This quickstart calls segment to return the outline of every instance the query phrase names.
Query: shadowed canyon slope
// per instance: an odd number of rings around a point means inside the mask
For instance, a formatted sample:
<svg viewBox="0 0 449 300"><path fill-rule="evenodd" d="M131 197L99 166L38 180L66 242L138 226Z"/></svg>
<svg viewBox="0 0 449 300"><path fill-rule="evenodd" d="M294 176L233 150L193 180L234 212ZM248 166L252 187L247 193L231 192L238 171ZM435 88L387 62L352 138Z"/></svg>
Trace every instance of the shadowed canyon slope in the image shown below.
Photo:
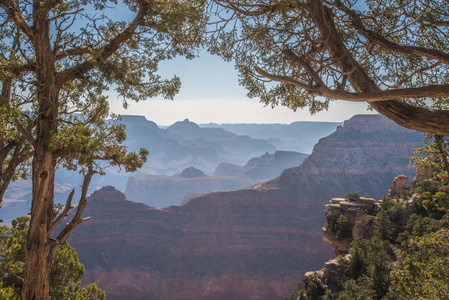
<svg viewBox="0 0 449 300"><path fill-rule="evenodd" d="M82 224L72 235L70 242L76 249L87 271L86 282L97 282L100 287L106 290L110 299L281 299L289 293L306 271L320 268L332 255L330 246L322 242L321 227L324 223L324 206L331 197L339 197L351 192L370 195L377 198L386 193L394 177L399 174L413 176L413 168L408 165L408 157L421 142L424 135L399 127L382 116L356 116L349 120L333 134L320 140L313 152L300 166L286 170L276 179L249 189L226 192L218 192L191 199L186 205L159 209L125 200L125 196L111 187L105 187L91 196L85 214L95 220Z"/></svg>

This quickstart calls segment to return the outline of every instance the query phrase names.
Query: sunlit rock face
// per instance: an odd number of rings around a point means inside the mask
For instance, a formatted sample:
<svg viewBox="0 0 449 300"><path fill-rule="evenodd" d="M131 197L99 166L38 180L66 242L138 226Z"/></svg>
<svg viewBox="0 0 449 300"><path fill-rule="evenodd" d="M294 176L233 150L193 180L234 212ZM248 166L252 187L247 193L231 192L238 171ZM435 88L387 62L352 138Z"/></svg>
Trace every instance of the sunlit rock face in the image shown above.
<svg viewBox="0 0 449 300"><path fill-rule="evenodd" d="M423 135L400 127L380 116L356 116L348 121L333 134L320 140L313 152L299 167L288 169L275 179L248 189L226 192L217 192L194 198L184 205L160 209L125 200L123 194L110 187L104 187L90 197L85 216L90 216L94 219L79 226L70 239L86 269L85 282L97 282L100 287L106 289L109 299L279 299L288 295L306 271L319 269L332 255L332 247L322 241L321 227L325 224L324 206L331 197L341 197L351 192L378 198L387 193L393 179L401 173L413 178L413 170L408 164L408 157L421 142Z"/></svg>
<svg viewBox="0 0 449 300"><path fill-rule="evenodd" d="M315 199L326 202L333 197L340 197L352 192L358 193L362 196L369 195L378 199L387 194L392 181L398 175L405 175L412 179L416 169L409 164L409 156L413 155L413 149L419 147L422 143L424 134L401 127L383 116L369 115L358 115L344 122L344 125L337 128L336 132L322 139L316 144L312 153L300 166L286 170L275 180L266 183L261 186L267 188L293 189L303 193L315 195Z"/></svg>

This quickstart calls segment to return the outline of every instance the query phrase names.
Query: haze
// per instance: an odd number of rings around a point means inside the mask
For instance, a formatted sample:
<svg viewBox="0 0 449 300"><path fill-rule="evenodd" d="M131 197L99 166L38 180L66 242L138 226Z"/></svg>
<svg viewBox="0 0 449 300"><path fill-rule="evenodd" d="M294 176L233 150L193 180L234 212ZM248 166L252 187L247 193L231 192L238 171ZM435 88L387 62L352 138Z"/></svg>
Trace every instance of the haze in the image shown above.
<svg viewBox="0 0 449 300"><path fill-rule="evenodd" d="M160 74L164 77L170 78L175 75L181 78L182 85L180 93L176 96L174 101L158 98L149 99L138 103L131 102L127 110L123 109L121 100L111 93L110 100L111 110L115 113L131 115L142 115L159 125L166 126L187 118L196 123L282 123L286 124L297 121L318 121L341 122L356 114L376 113L367 110L367 103L355 103L344 101L332 101L328 110L318 113L312 116L307 109L294 112L286 107L277 107L265 106L256 99L250 99L246 97L246 90L238 84L238 74L232 63L223 62L220 58L203 52L200 57L190 60L180 58L165 62L160 67Z"/></svg>

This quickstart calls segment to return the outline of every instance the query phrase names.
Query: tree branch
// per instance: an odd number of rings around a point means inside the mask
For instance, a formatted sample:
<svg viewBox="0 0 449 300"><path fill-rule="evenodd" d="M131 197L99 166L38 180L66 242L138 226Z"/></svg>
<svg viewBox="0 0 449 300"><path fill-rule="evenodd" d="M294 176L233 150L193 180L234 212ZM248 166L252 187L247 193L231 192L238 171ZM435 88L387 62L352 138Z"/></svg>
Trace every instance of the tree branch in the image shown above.
<svg viewBox="0 0 449 300"><path fill-rule="evenodd" d="M68 212L74 207L70 205L72 204L71 203L75 192L74 188L69 195L65 206L63 211L59 215L48 230L48 237L51 237L51 235L53 231L59 224L62 220L62 219L68 215Z"/></svg>
<svg viewBox="0 0 449 300"><path fill-rule="evenodd" d="M61 243L59 244L54 244L50 247L53 255L61 245L67 240L71 233L75 230L77 226L84 222L91 220L91 217L86 218L82 218L82 214L87 204L87 193L90 183L91 179L94 174L99 173L98 171L90 169L87 174L84 175L84 179L83 181L80 199L75 215L72 219L64 228L58 235L56 239Z"/></svg>
<svg viewBox="0 0 449 300"><path fill-rule="evenodd" d="M341 1L337 0L335 2L337 8L341 9L344 12L351 18L352 24L358 31L362 35L372 43L379 45L386 49L397 53L409 55L414 55L431 59L433 59L449 64L449 54L441 51L426 48L422 47L410 46L406 46L395 43L388 40L377 32L367 29L364 25L359 15L354 11L343 5Z"/></svg>
<svg viewBox="0 0 449 300"><path fill-rule="evenodd" d="M21 120L16 120L17 127L18 129L28 142L34 147L38 146L36 141L29 131L25 129L23 125L20 121Z"/></svg>
<svg viewBox="0 0 449 300"><path fill-rule="evenodd" d="M69 49L59 52L55 55L55 59L58 60L62 59L69 56L80 56L85 54L89 54L93 51L91 49L85 48L72 48L74 49Z"/></svg>
<svg viewBox="0 0 449 300"><path fill-rule="evenodd" d="M343 73L347 73L349 82L358 93L375 93L380 92L380 89L353 57L341 39L333 21L333 15L329 8L324 6L322 0L307 0L307 4L312 17L315 24L320 31L322 35L327 37L325 43L326 47ZM397 100L381 101L371 101L371 99L367 101L375 110L389 118L400 125L407 128L439 135L449 135L449 111L443 110L435 110L416 107ZM420 88L422 92L427 88ZM436 89L435 85L432 89ZM445 96L449 96L447 92Z"/></svg>
<svg viewBox="0 0 449 300"><path fill-rule="evenodd" d="M404 98L415 98L438 97L447 97L449 94L449 85L431 85L422 87L412 88L391 89L383 91L381 90L366 92L349 92L342 90L336 90L330 89L325 86L317 85L307 85L288 76L284 76L274 75L256 67L256 71L261 75L267 78L277 81L293 85L305 90L312 94L320 95L324 97L343 100L355 102L375 102L392 100Z"/></svg>
<svg viewBox="0 0 449 300"><path fill-rule="evenodd" d="M147 9L145 4L140 3L140 7L138 12L135 18L129 25L126 29L119 34L106 45L105 45L100 53L93 59L84 62L78 65L58 73L57 76L57 81L59 85L63 84L65 82L69 79L74 78L78 78L82 77L85 73L89 71L97 65L107 59L117 50L134 34L137 27L143 23L145 14Z"/></svg>
<svg viewBox="0 0 449 300"><path fill-rule="evenodd" d="M0 0L0 7L3 7L8 14L14 21L17 26L24 32L29 39L30 39L33 43L35 38L33 29L28 25L23 17L22 13L20 11L17 7L18 6L16 2L12 0Z"/></svg>

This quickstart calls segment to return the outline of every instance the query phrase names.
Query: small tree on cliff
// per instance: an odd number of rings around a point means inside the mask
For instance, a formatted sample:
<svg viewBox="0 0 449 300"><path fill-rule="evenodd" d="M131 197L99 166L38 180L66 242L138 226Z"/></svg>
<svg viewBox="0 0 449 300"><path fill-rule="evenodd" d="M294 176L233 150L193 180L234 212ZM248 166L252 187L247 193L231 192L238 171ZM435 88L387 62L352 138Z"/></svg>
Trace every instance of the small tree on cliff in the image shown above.
<svg viewBox="0 0 449 300"><path fill-rule="evenodd" d="M170 80L161 79L156 73L159 61L179 55L193 57L197 47L202 41L204 15L201 0L166 0L156 1L140 0L122 1L90 0L35 0L31 1L13 0L0 0L0 79L2 91L1 99L0 164L1 192L6 189L9 178L20 173L16 169L32 155L32 197L30 226L27 240L25 273L22 299L48 299L50 271L53 255L76 227L85 220L81 216L86 203L87 190L92 176L102 171L103 164L123 166L126 171L133 171L145 161L147 152L127 153L126 148L120 145L125 137L123 127L105 121L109 114L108 102L102 94L112 86L123 99L125 107L128 100L142 100L159 94L171 99L181 86L177 77ZM58 217L54 212L54 188L56 167L61 164L70 169L78 169L84 176L78 208L73 218L53 241L52 232L71 208L74 191L70 194L65 208ZM6 168L14 169L13 175L4 176Z"/></svg>
<svg viewBox="0 0 449 300"><path fill-rule="evenodd" d="M262 0L254 1L212 0L217 5L210 7L217 16L217 29L211 40L211 50L227 59L235 59L241 77L240 82L248 89L250 97L260 97L263 103L274 105L282 104L293 109L308 107L312 113L326 109L330 99L341 99L349 101L366 101L374 109L404 127L439 135L449 135L449 113L447 109L449 96L449 39L448 1L424 0L418 2L410 0L369 0L365 1L345 0Z"/></svg>

